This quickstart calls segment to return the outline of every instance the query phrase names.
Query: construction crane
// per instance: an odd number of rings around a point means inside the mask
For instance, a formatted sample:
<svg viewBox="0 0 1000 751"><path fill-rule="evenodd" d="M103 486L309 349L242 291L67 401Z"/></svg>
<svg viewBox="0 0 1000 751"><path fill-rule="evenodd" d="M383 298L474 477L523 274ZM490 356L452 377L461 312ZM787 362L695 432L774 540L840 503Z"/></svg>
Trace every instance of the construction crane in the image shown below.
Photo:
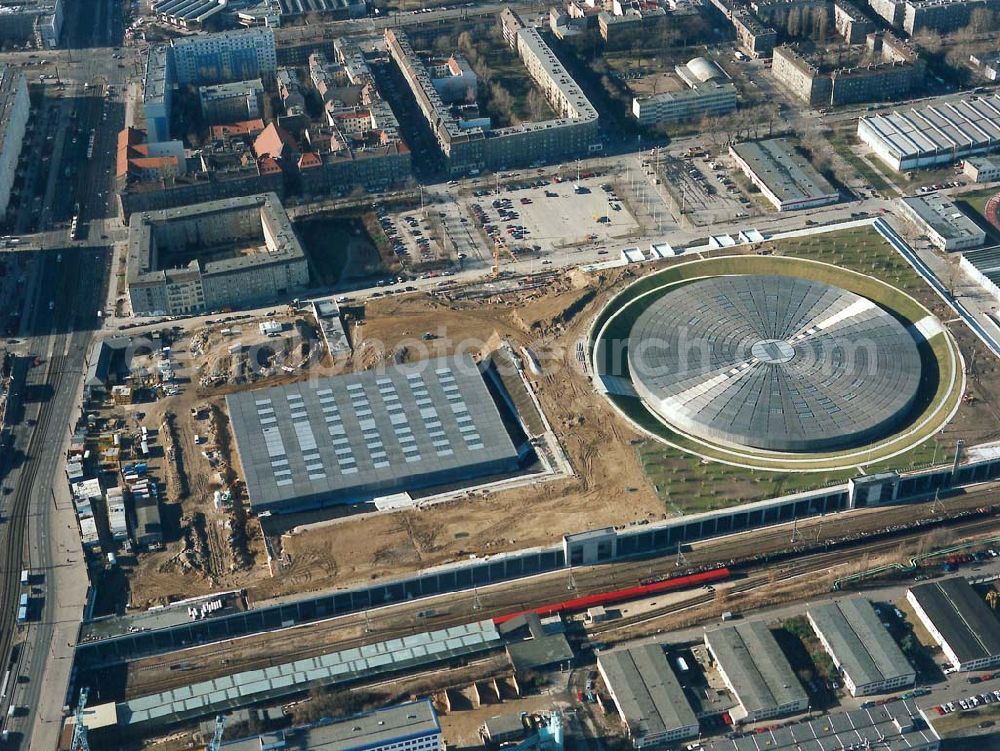
<svg viewBox="0 0 1000 751"><path fill-rule="evenodd" d="M224 733L225 721L224 715L220 714L216 718L215 727L212 739L204 751L220 751Z"/></svg>
<svg viewBox="0 0 1000 751"><path fill-rule="evenodd" d="M84 712L87 702L89 694L89 687L83 687L80 691L78 703L74 715L74 728L71 748L75 751L90 751L87 729L84 719Z"/></svg>

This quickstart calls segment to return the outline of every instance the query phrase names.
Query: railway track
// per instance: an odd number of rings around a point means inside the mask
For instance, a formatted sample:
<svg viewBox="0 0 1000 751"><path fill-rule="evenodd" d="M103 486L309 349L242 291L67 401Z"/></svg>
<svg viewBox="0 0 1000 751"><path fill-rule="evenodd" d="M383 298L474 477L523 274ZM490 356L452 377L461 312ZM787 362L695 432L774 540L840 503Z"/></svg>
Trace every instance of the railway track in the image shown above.
<svg viewBox="0 0 1000 751"><path fill-rule="evenodd" d="M729 596L742 593L769 584L778 584L822 569L830 565L844 562L845 554L843 550L816 554L801 562L780 568L776 579L769 575L751 575L726 590ZM604 634L656 620L668 615L712 602L715 596L713 591L704 595L631 616L617 619L602 626L595 626L590 629L591 635ZM973 520L955 525L953 529L964 534L993 531L997 528L997 522L995 518ZM863 547L863 552L867 555L889 552L898 547L906 538L896 538L878 541Z"/></svg>
<svg viewBox="0 0 1000 751"><path fill-rule="evenodd" d="M0 546L3 550L3 569L0 573L0 582L2 589L0 596L0 655L7 660L12 648L17 626L17 602L20 591L20 572L24 567L24 552L30 501L40 469L39 455L46 439L52 412L50 403L43 403L40 409L38 420L28 444L23 468L11 498L10 508L0 541ZM54 355L49 364L48 377L43 384L26 384L25 388L40 385L50 385L53 393L57 393L62 381L64 357Z"/></svg>
<svg viewBox="0 0 1000 751"><path fill-rule="evenodd" d="M391 609L378 616L359 614L339 617L326 623L305 624L264 638L258 635L174 653L174 659L168 662L162 656L142 660L129 666L127 696L138 696L246 670L260 669L319 655L335 649L348 649L411 634L419 630L446 628L477 618L490 618L565 598L567 590L564 581L556 580L534 595L532 602L525 601L523 589L513 593L513 597L481 602L478 610L469 602L451 600L440 618L422 620L415 617L416 610L428 608L424 602L405 610ZM785 581L844 562L849 553L840 549L812 553L792 562L760 565L727 590L730 595ZM654 620L672 613L710 603L716 597L713 590L697 596L594 628L590 632L596 635ZM926 534L922 528L888 538L865 543L861 541L851 549L870 555L892 551L905 541ZM577 573L574 594L598 593L609 589L608 570ZM961 534L996 529L996 517L980 518L953 523L950 528ZM637 563L629 568L630 574L638 580L647 564ZM244 658L238 657L240 648L257 653ZM474 597L468 593L459 593L465 600ZM337 639L337 632L343 632L347 638ZM614 577L616 587L624 575ZM589 573L588 580L581 582L584 573ZM297 640L304 642L301 646L293 646ZM277 646L274 639L279 639L283 646ZM778 578L769 572L776 569Z"/></svg>

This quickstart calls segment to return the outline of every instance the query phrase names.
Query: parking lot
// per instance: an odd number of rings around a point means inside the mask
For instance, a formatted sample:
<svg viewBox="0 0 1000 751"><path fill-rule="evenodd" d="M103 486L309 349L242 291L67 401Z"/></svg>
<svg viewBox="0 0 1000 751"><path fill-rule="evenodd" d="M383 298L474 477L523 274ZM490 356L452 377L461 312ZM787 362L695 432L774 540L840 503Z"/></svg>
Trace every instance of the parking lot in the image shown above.
<svg viewBox="0 0 1000 751"><path fill-rule="evenodd" d="M711 157L701 152L697 155L681 154L662 154L652 168L660 170L661 179L676 201L675 212L681 212L693 225L700 226L733 221L763 213L762 208L746 196L732 178L730 172L732 166L725 157Z"/></svg>
<svg viewBox="0 0 1000 751"><path fill-rule="evenodd" d="M616 239L622 239L638 229L638 224L610 183L600 176L594 175L577 181L555 178L551 180L537 180L497 194L492 191L479 191L468 203L470 215L483 232L488 245L495 238L500 238L515 257L533 253L545 254L559 248L590 243L611 243Z"/></svg>

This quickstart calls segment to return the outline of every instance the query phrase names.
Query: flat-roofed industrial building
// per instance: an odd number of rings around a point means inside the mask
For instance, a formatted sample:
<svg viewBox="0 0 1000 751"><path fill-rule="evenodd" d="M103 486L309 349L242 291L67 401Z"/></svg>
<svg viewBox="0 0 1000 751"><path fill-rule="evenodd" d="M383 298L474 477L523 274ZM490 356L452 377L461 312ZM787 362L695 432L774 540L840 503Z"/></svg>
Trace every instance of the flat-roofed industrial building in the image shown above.
<svg viewBox="0 0 1000 751"><path fill-rule="evenodd" d="M788 139L777 138L731 145L729 152L740 168L769 201L780 211L784 211L808 208L835 203L840 199L838 190L813 167Z"/></svg>
<svg viewBox="0 0 1000 751"><path fill-rule="evenodd" d="M963 253L960 262L960 267L1000 302L1000 246L995 246Z"/></svg>
<svg viewBox="0 0 1000 751"><path fill-rule="evenodd" d="M444 747L439 720L430 700L426 699L387 707L333 722L329 721L269 732L225 743L226 751L260 751L264 749L313 749L325 751L441 751Z"/></svg>
<svg viewBox="0 0 1000 751"><path fill-rule="evenodd" d="M825 649L842 675L846 686L854 697L885 692L914 684L916 672L881 622L870 601L863 597L856 597L814 606L807 611L807 618Z"/></svg>
<svg viewBox="0 0 1000 751"><path fill-rule="evenodd" d="M874 155L893 169L899 171L954 163L967 157L986 153L1000 148L1000 94L991 96L973 96L956 101L928 104L910 109L861 117L858 122L858 138L872 149Z"/></svg>
<svg viewBox="0 0 1000 751"><path fill-rule="evenodd" d="M227 404L251 505L256 512L282 513L332 505L376 501L395 495L515 471L518 467L518 453L476 363L466 354L228 395Z"/></svg>
<svg viewBox="0 0 1000 751"><path fill-rule="evenodd" d="M1000 664L1000 621L964 577L953 577L912 587L908 591L906 597L924 626L939 645L955 670L962 671L976 670Z"/></svg>
<svg viewBox="0 0 1000 751"><path fill-rule="evenodd" d="M706 741L699 751L849 751L937 751L941 742L935 730L928 725L922 713L912 701L896 701L882 705L826 715L810 722L791 724L757 733L750 733L739 737Z"/></svg>
<svg viewBox="0 0 1000 751"><path fill-rule="evenodd" d="M737 699L738 706L729 712L735 721L755 722L778 716L805 711L809 705L808 697L766 624L761 621L749 621L706 632L704 641L724 682Z"/></svg>
<svg viewBox="0 0 1000 751"><path fill-rule="evenodd" d="M679 682L669 665L663 648L656 644L646 644L630 649L620 649L601 653L598 658L598 669L618 709L623 727L633 746L638 749L691 738L699 734L699 724Z"/></svg>
<svg viewBox="0 0 1000 751"><path fill-rule="evenodd" d="M939 193L930 193L925 195L902 197L899 202L904 214L916 224L940 250L953 251L979 247L985 243L986 237L985 231L981 228L954 203L946 196Z"/></svg>

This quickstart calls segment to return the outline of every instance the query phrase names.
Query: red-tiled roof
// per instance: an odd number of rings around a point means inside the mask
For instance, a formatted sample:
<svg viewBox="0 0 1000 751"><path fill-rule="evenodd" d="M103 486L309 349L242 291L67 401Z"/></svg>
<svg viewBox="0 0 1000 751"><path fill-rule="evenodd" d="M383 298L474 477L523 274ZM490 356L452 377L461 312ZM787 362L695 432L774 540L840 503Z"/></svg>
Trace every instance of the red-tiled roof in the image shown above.
<svg viewBox="0 0 1000 751"><path fill-rule="evenodd" d="M285 150L297 151L298 147L294 138L284 129L272 122L256 138L253 145L254 152L259 159L266 156L277 158L285 156Z"/></svg>
<svg viewBox="0 0 1000 751"><path fill-rule="evenodd" d="M314 152L306 152L301 155L298 164L299 169L307 169L322 166L322 161L318 154Z"/></svg>

